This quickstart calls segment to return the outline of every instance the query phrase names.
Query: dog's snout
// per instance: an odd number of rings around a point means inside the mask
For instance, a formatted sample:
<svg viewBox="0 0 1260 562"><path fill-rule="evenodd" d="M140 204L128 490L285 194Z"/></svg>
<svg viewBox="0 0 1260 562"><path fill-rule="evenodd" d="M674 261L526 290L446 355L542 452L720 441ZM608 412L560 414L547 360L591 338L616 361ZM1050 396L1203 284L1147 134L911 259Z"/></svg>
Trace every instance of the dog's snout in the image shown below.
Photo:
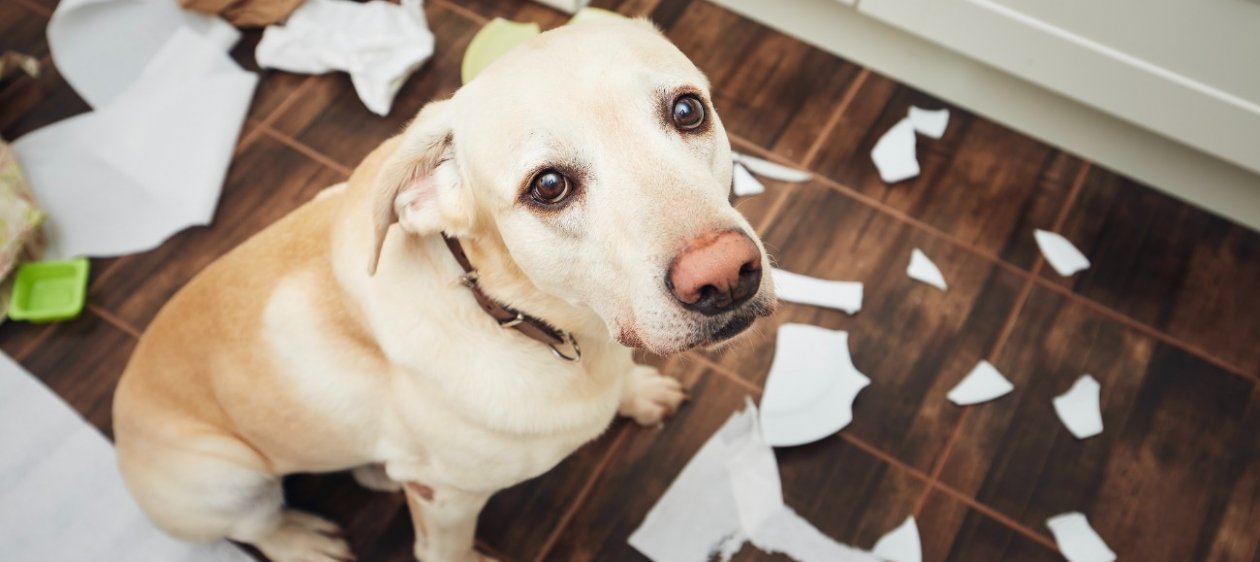
<svg viewBox="0 0 1260 562"><path fill-rule="evenodd" d="M667 274L667 284L675 298L687 308L708 315L715 315L733 309L756 294L760 285L762 272L760 251L751 239L741 231L728 230L702 236L693 240L674 259Z"/></svg>

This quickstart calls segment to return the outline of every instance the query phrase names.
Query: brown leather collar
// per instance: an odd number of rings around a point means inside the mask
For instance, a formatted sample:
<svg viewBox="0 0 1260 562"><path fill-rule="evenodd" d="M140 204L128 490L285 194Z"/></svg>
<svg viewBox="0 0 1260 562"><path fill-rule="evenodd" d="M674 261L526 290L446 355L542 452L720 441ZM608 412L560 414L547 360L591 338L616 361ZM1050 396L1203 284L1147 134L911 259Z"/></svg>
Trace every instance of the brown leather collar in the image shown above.
<svg viewBox="0 0 1260 562"><path fill-rule="evenodd" d="M571 334L558 329L542 320L523 313L500 303L491 298L482 291L478 283L478 273L471 263L457 238L442 233L442 237L451 253L465 273L461 278L462 284L469 288L482 310L494 319L500 327L513 329L548 346L555 356L567 361L575 362L581 359L581 351L576 340ZM559 350L557 346L562 346L566 344L572 347L572 355L567 355Z"/></svg>

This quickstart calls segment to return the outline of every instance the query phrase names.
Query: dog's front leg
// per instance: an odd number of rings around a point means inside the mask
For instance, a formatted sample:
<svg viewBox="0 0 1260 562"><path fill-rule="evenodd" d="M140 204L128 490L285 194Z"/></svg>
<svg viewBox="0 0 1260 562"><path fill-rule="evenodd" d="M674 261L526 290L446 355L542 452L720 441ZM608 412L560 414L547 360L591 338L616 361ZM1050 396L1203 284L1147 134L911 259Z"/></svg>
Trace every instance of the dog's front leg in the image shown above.
<svg viewBox="0 0 1260 562"><path fill-rule="evenodd" d="M403 487L407 495L407 506L411 512L411 523L416 529L416 558L422 562L494 562L493 558L479 554L472 547L477 531L477 516L490 498L490 494L468 492L454 488L428 486L413 481Z"/></svg>
<svg viewBox="0 0 1260 562"><path fill-rule="evenodd" d="M624 368L627 370L623 376L623 391L618 412L622 416L631 418L641 425L648 426L658 425L675 412L686 398L686 394L681 384L677 379L664 375L654 368L635 364L627 352Z"/></svg>

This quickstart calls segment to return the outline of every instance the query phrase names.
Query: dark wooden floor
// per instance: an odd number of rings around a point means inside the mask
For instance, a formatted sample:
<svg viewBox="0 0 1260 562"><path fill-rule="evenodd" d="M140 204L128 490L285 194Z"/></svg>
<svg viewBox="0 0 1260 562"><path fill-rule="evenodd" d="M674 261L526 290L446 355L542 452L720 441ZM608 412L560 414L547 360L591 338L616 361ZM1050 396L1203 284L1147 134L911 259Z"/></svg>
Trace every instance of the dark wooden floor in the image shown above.
<svg viewBox="0 0 1260 562"><path fill-rule="evenodd" d="M918 518L926 561L1061 560L1043 522L1061 511L1082 510L1123 561L1260 561L1260 236L1097 166L699 0L603 0L594 4L650 17L712 78L717 106L738 149L815 171L818 179L798 187L771 183L766 194L739 202L784 268L816 276L865 281L867 301L858 316L788 304L747 345L720 355L695 353L665 361L665 368L691 385L695 399L661 431L619 423L551 473L498 495L482 517L481 545L511 561L641 560L625 539L692 454L748 395L759 395L773 353L773 323L794 321L850 330L854 362L875 381L856 402L854 424L832 439L778 452L788 503L832 537L866 548L911 513ZM508 0L429 0L426 7L439 52L401 91L390 118L375 118L359 103L345 75L310 77L266 71L242 136L213 227L188 229L152 252L95 262L88 312L75 322L47 327L8 323L0 327L0 345L108 434L111 392L137 337L167 298L207 263L347 173L375 144L394 132L428 100L455 90L462 51L477 28L494 15L555 25L567 18L539 5ZM346 474L291 478L291 501L346 524L361 561L409 561L411 532L402 498L360 490ZM867 155L874 141L912 105L952 108L952 121L943 140L921 143L922 176L891 188L880 181ZM0 92L0 134L9 139L87 108L51 68L41 79L11 79ZM1087 371L1101 381L1105 433L1077 442L1056 419L1049 401ZM0 0L0 50L15 48L49 59L42 31L56 0ZM1013 394L988 404L958 409L944 395L981 358L989 359L1016 384ZM1065 281L1046 268L1032 240L1034 228L1053 229L1073 240L1095 263L1090 270ZM951 284L945 293L907 279L904 266L916 246L932 257ZM251 69L254 32L234 52ZM745 549L739 560L776 559Z"/></svg>

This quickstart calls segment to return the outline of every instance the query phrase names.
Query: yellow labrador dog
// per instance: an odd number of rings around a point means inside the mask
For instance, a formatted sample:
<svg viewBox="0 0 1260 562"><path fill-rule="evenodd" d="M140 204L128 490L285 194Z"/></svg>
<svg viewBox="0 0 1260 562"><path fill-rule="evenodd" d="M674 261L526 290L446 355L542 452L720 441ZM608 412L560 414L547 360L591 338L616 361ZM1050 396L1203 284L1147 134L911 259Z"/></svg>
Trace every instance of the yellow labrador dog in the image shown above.
<svg viewBox="0 0 1260 562"><path fill-rule="evenodd" d="M206 268L166 304L139 343L116 393L115 426L120 467L139 504L162 529L187 540L231 539L254 545L275 562L352 560L334 523L284 506L280 481L286 473L352 470L360 482L372 489L405 490L416 530L415 556L426 562L484 561L473 549L477 515L492 493L543 473L603 431L618 413L645 425L659 423L685 399L678 381L632 362L631 347L664 354L726 342L772 311L775 298L764 250L747 222L728 202L732 170L729 142L711 103L707 79L646 21L588 22L544 33L502 58L449 99L428 104L401 135L385 142L361 163L346 184L335 186Z"/></svg>

